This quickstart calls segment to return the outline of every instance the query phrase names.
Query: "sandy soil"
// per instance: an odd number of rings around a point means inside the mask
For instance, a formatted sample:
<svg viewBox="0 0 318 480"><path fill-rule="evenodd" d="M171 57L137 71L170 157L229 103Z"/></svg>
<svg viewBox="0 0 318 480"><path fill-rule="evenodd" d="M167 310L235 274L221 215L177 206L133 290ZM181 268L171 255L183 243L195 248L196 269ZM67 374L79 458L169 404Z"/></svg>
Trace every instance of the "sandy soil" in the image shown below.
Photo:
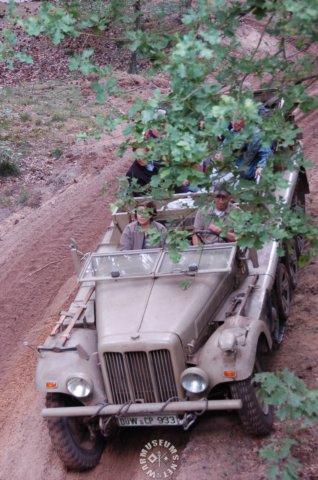
<svg viewBox="0 0 318 480"><path fill-rule="evenodd" d="M70 302L76 286L70 255L67 248L70 237L76 238L81 251L90 251L96 248L110 220L109 206L115 177L126 170L128 158L119 160L115 153L120 137L104 137L100 145L88 144L80 154L77 181L67 184L37 209L23 209L4 220L0 226L0 297L1 347L0 351L2 388L0 394L0 480L72 480L84 478L88 480L132 479L137 480L146 478L139 465L139 452L146 442L161 438L168 440L177 448L180 456L179 467L173 478L177 480L202 479L264 480L266 468L258 456L259 448L266 444L267 439L253 439L244 434L236 414L205 414L191 431L159 429L122 430L105 452L96 470L82 474L66 471L52 448L45 423L40 414L45 398L34 390L34 371L36 363L36 353L24 345L25 340L35 345L42 342L56 319L57 313ZM309 387L317 389L318 369L318 327L316 321L318 306L317 286L318 260L314 259L300 273L284 343L274 357L274 369L289 368L306 381ZM306 157L314 163L309 173L311 193L308 198L308 212L316 217L318 212L318 162L316 156L318 137L318 112L297 118L303 131ZM294 435L301 443L296 453L303 465L303 479L318 480L317 436L308 429L295 431ZM272 438L281 437L283 426L276 421ZM106 195L100 195L106 180L109 187ZM87 154L94 151L94 162L87 162Z"/></svg>

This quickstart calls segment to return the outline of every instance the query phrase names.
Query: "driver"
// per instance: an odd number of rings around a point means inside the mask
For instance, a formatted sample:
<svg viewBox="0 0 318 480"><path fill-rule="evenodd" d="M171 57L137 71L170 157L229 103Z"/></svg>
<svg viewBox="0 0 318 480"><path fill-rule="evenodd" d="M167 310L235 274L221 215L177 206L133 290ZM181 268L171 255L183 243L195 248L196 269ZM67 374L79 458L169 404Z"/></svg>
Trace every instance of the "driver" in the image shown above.
<svg viewBox="0 0 318 480"><path fill-rule="evenodd" d="M157 214L155 202L149 201L144 205L140 205L136 210L135 215L136 221L130 222L124 229L120 241L120 250L135 250L157 248L162 248L165 243L167 235L167 230L163 225L153 220ZM157 240L154 244L149 237L152 232L157 233Z"/></svg>
<svg viewBox="0 0 318 480"><path fill-rule="evenodd" d="M214 188L215 198L211 205L200 209L197 211L194 222L194 231L199 233L193 235L192 240L193 245L197 245L201 243L208 244L220 243L228 241L231 242L236 242L236 237L232 231L228 231L225 236L220 236L223 230L219 225L221 221L225 225L229 225L229 215L231 211L239 208L232 203L232 195L224 186L219 185ZM203 232L199 234L200 231L204 231Z"/></svg>

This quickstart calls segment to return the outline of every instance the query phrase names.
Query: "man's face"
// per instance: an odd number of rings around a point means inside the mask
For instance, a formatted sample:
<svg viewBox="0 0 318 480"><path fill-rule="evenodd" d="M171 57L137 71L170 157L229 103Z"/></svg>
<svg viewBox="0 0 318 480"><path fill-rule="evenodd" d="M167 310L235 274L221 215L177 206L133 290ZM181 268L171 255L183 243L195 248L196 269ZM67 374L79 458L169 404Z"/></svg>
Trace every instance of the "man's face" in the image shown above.
<svg viewBox="0 0 318 480"><path fill-rule="evenodd" d="M140 166L146 166L147 164L147 162L144 157L147 154L147 150L145 149L141 149L141 148L136 150L136 154L139 156L136 159L136 160Z"/></svg>
<svg viewBox="0 0 318 480"><path fill-rule="evenodd" d="M214 201L216 209L220 211L225 211L227 208L231 199L231 196L229 195L217 194Z"/></svg>
<svg viewBox="0 0 318 480"><path fill-rule="evenodd" d="M151 216L149 210L148 211L145 207L139 206L137 210L137 220L140 225L146 225L150 222L150 218Z"/></svg>

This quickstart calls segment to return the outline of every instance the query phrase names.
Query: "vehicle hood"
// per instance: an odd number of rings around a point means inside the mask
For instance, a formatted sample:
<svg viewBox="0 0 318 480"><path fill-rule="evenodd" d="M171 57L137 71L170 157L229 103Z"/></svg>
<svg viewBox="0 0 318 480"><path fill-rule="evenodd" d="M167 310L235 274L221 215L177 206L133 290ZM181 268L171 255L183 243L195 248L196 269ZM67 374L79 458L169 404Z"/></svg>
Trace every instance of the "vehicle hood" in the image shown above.
<svg viewBox="0 0 318 480"><path fill-rule="evenodd" d="M167 276L155 278L138 278L96 282L96 318L100 340L110 336L157 333L174 333L180 336L183 341L197 338L203 328L212 317L224 298L233 287L233 280L228 273L198 274L194 277L184 276Z"/></svg>

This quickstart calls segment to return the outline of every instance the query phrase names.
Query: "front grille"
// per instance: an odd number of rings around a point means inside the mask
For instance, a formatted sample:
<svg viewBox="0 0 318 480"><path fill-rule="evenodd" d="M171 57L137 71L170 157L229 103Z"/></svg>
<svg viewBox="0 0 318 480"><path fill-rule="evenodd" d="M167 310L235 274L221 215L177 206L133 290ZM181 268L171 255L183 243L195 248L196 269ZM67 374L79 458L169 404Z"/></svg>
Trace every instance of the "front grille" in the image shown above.
<svg viewBox="0 0 318 480"><path fill-rule="evenodd" d="M177 397L177 392L171 359L169 350L155 350L150 352L128 352L124 353L108 352L104 354L107 375L109 380L112 398L113 402L121 404L129 401L150 403L155 402L163 402L172 397Z"/></svg>

